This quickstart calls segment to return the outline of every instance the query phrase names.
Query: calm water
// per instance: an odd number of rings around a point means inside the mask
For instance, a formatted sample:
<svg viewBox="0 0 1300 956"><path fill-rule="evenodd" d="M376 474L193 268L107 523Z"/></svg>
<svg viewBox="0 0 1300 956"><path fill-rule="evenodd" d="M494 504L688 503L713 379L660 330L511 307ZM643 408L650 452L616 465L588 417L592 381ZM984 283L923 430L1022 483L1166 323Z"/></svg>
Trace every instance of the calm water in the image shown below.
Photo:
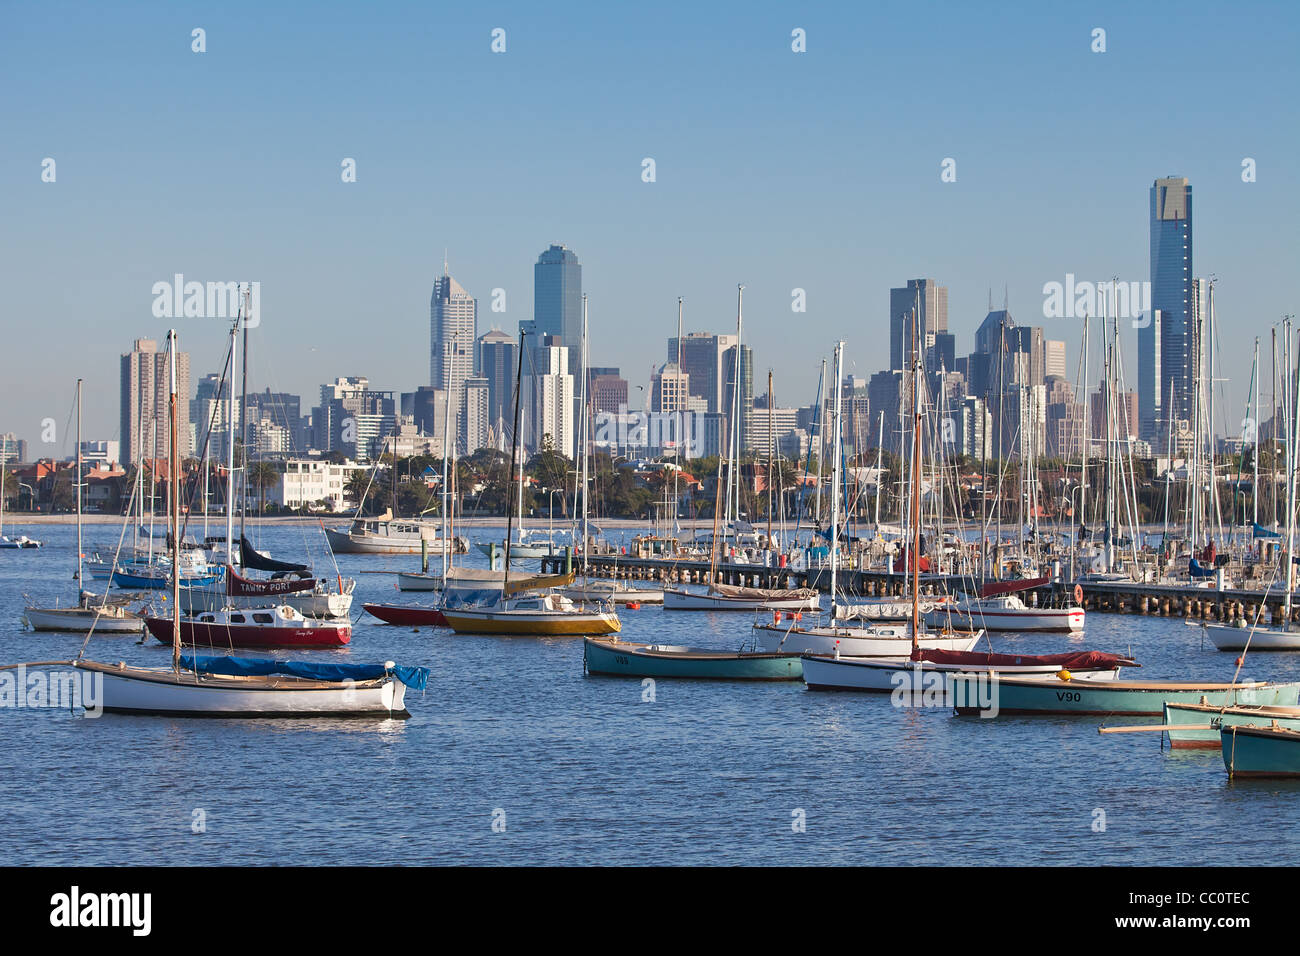
<svg viewBox="0 0 1300 956"><path fill-rule="evenodd" d="M759 685L658 681L656 702L643 702L640 681L584 677L581 640L471 637L382 626L359 609L364 600L420 600L395 591L391 574L358 574L355 633L341 659L425 664L435 672L426 694L408 693L409 721L178 720L107 715L91 720L62 711L0 710L0 858L11 864L922 864L1110 864L1293 863L1300 855L1300 784L1228 782L1218 752L1161 753L1157 734L1101 737L1094 718L956 719L943 710L894 709L884 696L808 692L799 684ZM20 620L24 592L43 602L75 595L73 527L11 527L46 541L42 551L0 552L0 664L73 656L80 637L24 633ZM1229 679L1234 656L1202 648L1200 633L1177 620L1089 614L1087 646L1135 653L1146 677ZM736 648L749 633L749 615L703 615L647 608L623 613L625 638ZM170 650L129 637L104 637L91 644L95 659L163 665ZM307 542L322 569L320 532L296 527L266 530L257 540L281 559L301 555ZM1300 656L1257 655L1248 662L1247 677L1300 679ZM419 557L339 557L343 573L414 567ZM1040 652L1068 649L1065 637L1002 636L995 647ZM88 544L115 543L118 529L100 525L87 531ZM1106 832L1092 832L1095 807L1106 812ZM206 814L206 833L190 830L195 809ZM496 810L505 811L505 833L491 828ZM796 809L805 814L806 832L791 828Z"/></svg>

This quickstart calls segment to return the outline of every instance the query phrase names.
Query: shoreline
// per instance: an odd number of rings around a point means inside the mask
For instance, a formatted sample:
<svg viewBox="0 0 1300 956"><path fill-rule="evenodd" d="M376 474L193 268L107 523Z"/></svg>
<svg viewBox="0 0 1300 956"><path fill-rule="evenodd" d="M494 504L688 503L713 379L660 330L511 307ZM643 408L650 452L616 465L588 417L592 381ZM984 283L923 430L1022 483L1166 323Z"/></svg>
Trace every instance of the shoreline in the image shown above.
<svg viewBox="0 0 1300 956"><path fill-rule="evenodd" d="M328 527L346 528L354 518L350 513L313 516L273 516L249 517L245 520L250 524L294 526L293 525L324 523ZM5 511L5 527L76 525L76 514L17 514ZM645 519L611 518L593 519L591 525L610 528L650 530ZM503 516L457 517L456 527L490 527L504 525L507 519ZM125 520L123 515L87 514L82 517L83 525L122 525ZM684 519L679 523L683 532L712 527L712 519L702 519L697 523L690 519ZM527 527L534 531L546 529L549 519L545 517L524 518ZM225 519L222 515L209 516L209 525L224 528ZM561 519L557 517L554 522L555 530L568 529L572 519ZM156 516L156 523L166 523L166 516Z"/></svg>

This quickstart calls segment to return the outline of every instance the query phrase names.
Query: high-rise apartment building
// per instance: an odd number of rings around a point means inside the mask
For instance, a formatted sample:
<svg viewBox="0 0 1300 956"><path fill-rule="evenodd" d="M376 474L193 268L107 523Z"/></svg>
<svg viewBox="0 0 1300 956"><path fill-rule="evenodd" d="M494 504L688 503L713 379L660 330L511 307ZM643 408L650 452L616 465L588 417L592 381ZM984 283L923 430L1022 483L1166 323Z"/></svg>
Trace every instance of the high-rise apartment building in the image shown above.
<svg viewBox="0 0 1300 956"><path fill-rule="evenodd" d="M169 360L165 350L160 352L156 340L139 339L134 342L132 351L121 356L120 385L120 435L124 446L123 455L126 462L134 462L144 457L166 457L170 454L169 392L170 385ZM176 359L178 399L177 410L178 453L182 458L191 454L190 401L190 364L188 352L177 352Z"/></svg>
<svg viewBox="0 0 1300 956"><path fill-rule="evenodd" d="M1192 189L1185 177L1156 178L1150 190L1150 222L1151 322L1139 328L1140 436L1154 442L1168 420L1191 419L1194 374L1193 331L1199 312L1193 277L1193 218ZM1167 409L1172 391L1173 407Z"/></svg>
<svg viewBox="0 0 1300 956"><path fill-rule="evenodd" d="M477 301L448 274L444 262L444 274L435 281L430 303L430 386L450 391L454 420L463 428L460 412L465 380L474 375L475 352L477 331Z"/></svg>
<svg viewBox="0 0 1300 956"><path fill-rule="evenodd" d="M912 342L913 312L917 312L917 324L920 341L917 346L923 355L936 344L935 335L948 331L948 288L939 285L932 279L909 279L904 287L891 289L889 321L890 339L890 369L905 369L910 367Z"/></svg>

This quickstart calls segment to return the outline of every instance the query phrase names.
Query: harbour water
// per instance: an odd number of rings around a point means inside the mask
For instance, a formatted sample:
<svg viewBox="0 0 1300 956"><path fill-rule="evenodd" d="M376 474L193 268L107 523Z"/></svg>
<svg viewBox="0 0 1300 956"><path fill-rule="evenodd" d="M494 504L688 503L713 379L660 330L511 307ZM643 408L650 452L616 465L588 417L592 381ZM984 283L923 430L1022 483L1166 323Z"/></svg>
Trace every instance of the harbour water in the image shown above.
<svg viewBox="0 0 1300 956"><path fill-rule="evenodd" d="M340 571L358 578L353 643L343 651L296 654L361 662L390 660L433 668L427 692L407 694L411 720L185 720L105 715L92 720L66 710L0 709L0 857L10 864L390 864L1161 864L1289 864L1300 856L1300 783L1228 781L1218 752L1161 752L1158 734L1100 736L1097 718L954 718L947 709L894 708L886 696L810 692L801 685L657 681L650 701L639 681L584 676L581 639L489 638L386 626L360 610L364 601L426 602L430 595L398 594L392 575L357 572L415 568L419 557L338 556ZM1090 613L1083 637L993 635L995 651L1051 652L1078 646L1131 653L1144 665L1138 677L1228 680L1235 662L1182 620ZM0 552L0 663L70 658L82 637L23 631L23 596L50 603L76 594L73 526L14 527L46 541L40 551ZM753 617L644 609L623 611L623 638L737 649L748 637ZM164 666L170 650L130 635L94 638L88 657ZM296 527L270 527L249 536L277 557L294 559L318 531ZM1300 680L1300 654L1250 656L1243 677ZM88 533L88 544L112 547L119 529L100 525ZM331 568L319 542L312 541L318 571ZM490 540L489 529L474 528L473 540ZM463 561L485 566L477 551Z"/></svg>

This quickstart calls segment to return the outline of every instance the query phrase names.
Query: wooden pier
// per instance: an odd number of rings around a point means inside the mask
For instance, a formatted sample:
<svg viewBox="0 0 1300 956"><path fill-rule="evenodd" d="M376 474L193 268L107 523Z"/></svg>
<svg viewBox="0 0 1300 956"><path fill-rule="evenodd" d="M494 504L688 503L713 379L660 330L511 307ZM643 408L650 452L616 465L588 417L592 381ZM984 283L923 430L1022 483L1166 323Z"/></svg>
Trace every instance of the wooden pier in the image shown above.
<svg viewBox="0 0 1300 956"><path fill-rule="evenodd" d="M1231 622L1239 620L1250 626L1258 616L1261 626L1283 624L1284 598L1282 592L1232 588L1223 589L1148 583L1083 581L1077 583L1085 610ZM587 572L596 577L654 581L667 584L709 584L710 561L701 559L639 558L610 554L589 556ZM716 581L724 584L768 588L810 587L826 593L830 587L830 567L799 568L728 562L716 565ZM879 570L839 569L837 576L839 590L844 594L871 597L898 597L907 592L910 575ZM1029 607L1057 607L1075 603L1075 583L1056 582L1018 593ZM920 583L923 596L974 591L969 577L921 573ZM571 567L579 570L581 558L572 559L567 555L553 555L541 559L543 573L563 573ZM1292 608L1291 621L1300 621L1300 601Z"/></svg>

